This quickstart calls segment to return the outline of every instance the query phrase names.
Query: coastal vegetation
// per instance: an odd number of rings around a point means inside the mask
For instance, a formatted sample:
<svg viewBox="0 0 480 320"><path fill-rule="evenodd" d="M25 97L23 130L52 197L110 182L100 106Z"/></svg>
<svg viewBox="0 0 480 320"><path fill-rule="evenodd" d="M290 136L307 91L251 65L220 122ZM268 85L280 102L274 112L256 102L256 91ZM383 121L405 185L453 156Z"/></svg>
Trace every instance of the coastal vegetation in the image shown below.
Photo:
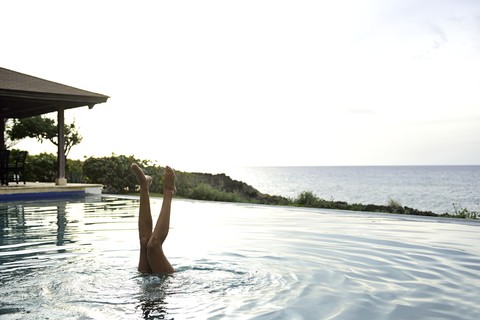
<svg viewBox="0 0 480 320"><path fill-rule="evenodd" d="M265 194L244 182L234 180L224 174L194 173L190 172L176 171L177 181L177 196L190 199L215 201L294 206L302 207L388 213L427 216L438 216L468 219L478 219L478 213L453 204L453 212L440 214L429 211L423 211L401 205L398 201L391 199L385 205L371 204L348 203L343 201L326 200L309 191L303 191L294 198ZM153 177L151 193L160 195L163 190L163 174L164 168L149 161L138 159L133 156L117 155L113 154L108 157L90 157L84 160L67 160L66 175L69 182L97 183L104 185L104 193L119 194L130 194L139 193L136 179L130 171L130 164L134 162L138 163L148 175ZM28 181L51 181L55 180L56 156L52 154L43 153L38 155L31 155L27 158L26 177Z"/></svg>
<svg viewBox="0 0 480 320"><path fill-rule="evenodd" d="M454 212L451 216L459 218L468 219L476 219L479 217L477 212L471 211L466 208L461 208L459 207L454 203L453 202Z"/></svg>

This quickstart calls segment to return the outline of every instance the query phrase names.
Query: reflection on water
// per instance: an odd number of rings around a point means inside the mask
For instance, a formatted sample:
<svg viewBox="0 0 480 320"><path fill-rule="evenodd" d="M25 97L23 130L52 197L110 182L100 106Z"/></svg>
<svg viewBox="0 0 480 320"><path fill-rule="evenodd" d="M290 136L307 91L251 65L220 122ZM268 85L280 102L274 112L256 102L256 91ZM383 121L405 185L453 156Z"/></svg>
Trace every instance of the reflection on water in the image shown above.
<svg viewBox="0 0 480 320"><path fill-rule="evenodd" d="M138 298L139 302L136 307L142 311L142 317L145 319L168 319L167 308L165 300L168 291L169 279L172 276L150 275L141 275L139 278L139 285L140 289Z"/></svg>
<svg viewBox="0 0 480 320"><path fill-rule="evenodd" d="M0 204L0 318L5 319L42 318L122 319L217 319L222 318L293 319L398 319L412 318L431 319L476 319L480 317L478 273L480 269L480 226L478 222L319 210L178 200L174 200L170 233L164 250L177 271L172 276L142 275L136 271L138 255L137 200L99 197L82 200ZM162 202L156 200L151 203L155 218Z"/></svg>

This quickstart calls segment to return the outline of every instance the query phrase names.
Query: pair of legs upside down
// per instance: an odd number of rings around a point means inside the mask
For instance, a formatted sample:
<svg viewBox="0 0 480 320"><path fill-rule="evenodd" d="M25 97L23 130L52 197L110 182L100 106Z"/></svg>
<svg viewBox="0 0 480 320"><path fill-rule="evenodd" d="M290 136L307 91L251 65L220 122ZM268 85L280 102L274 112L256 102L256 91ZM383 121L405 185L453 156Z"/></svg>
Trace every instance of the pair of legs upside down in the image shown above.
<svg viewBox="0 0 480 320"><path fill-rule="evenodd" d="M160 214L152 232L152 218L150 209L149 188L153 179L144 173L140 167L134 163L130 166L137 179L140 186L140 194L139 217L138 224L140 243L140 255L138 271L144 273L172 274L174 270L170 263L164 254L162 246L168 234L170 222L170 213L172 200L176 192L175 181L175 174L172 168L166 167L163 180L163 187L164 191L162 204Z"/></svg>

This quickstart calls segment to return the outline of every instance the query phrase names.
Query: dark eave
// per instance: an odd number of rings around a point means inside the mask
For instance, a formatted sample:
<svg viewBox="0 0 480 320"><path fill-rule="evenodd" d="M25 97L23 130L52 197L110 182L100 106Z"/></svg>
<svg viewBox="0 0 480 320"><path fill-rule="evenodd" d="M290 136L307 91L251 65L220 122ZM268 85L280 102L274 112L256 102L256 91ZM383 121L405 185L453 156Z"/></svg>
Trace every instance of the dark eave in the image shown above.
<svg viewBox="0 0 480 320"><path fill-rule="evenodd" d="M5 118L20 118L43 114L57 111L60 109L67 109L85 106L93 107L96 104L103 103L107 101L109 97L104 95L72 87L27 75L3 68L0 68L0 117Z"/></svg>

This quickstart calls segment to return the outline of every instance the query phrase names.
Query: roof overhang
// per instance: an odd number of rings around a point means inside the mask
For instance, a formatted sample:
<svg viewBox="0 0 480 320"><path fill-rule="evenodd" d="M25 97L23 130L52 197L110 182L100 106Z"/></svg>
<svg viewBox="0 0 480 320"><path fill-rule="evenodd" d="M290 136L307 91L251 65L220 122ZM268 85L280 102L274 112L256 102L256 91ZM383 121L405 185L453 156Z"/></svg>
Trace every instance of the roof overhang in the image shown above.
<svg viewBox="0 0 480 320"><path fill-rule="evenodd" d="M44 114L57 111L61 109L68 109L87 106L91 108L97 104L106 102L109 97L101 94L95 93L38 78L27 75L6 69L0 67L0 117L5 118L21 118Z"/></svg>

